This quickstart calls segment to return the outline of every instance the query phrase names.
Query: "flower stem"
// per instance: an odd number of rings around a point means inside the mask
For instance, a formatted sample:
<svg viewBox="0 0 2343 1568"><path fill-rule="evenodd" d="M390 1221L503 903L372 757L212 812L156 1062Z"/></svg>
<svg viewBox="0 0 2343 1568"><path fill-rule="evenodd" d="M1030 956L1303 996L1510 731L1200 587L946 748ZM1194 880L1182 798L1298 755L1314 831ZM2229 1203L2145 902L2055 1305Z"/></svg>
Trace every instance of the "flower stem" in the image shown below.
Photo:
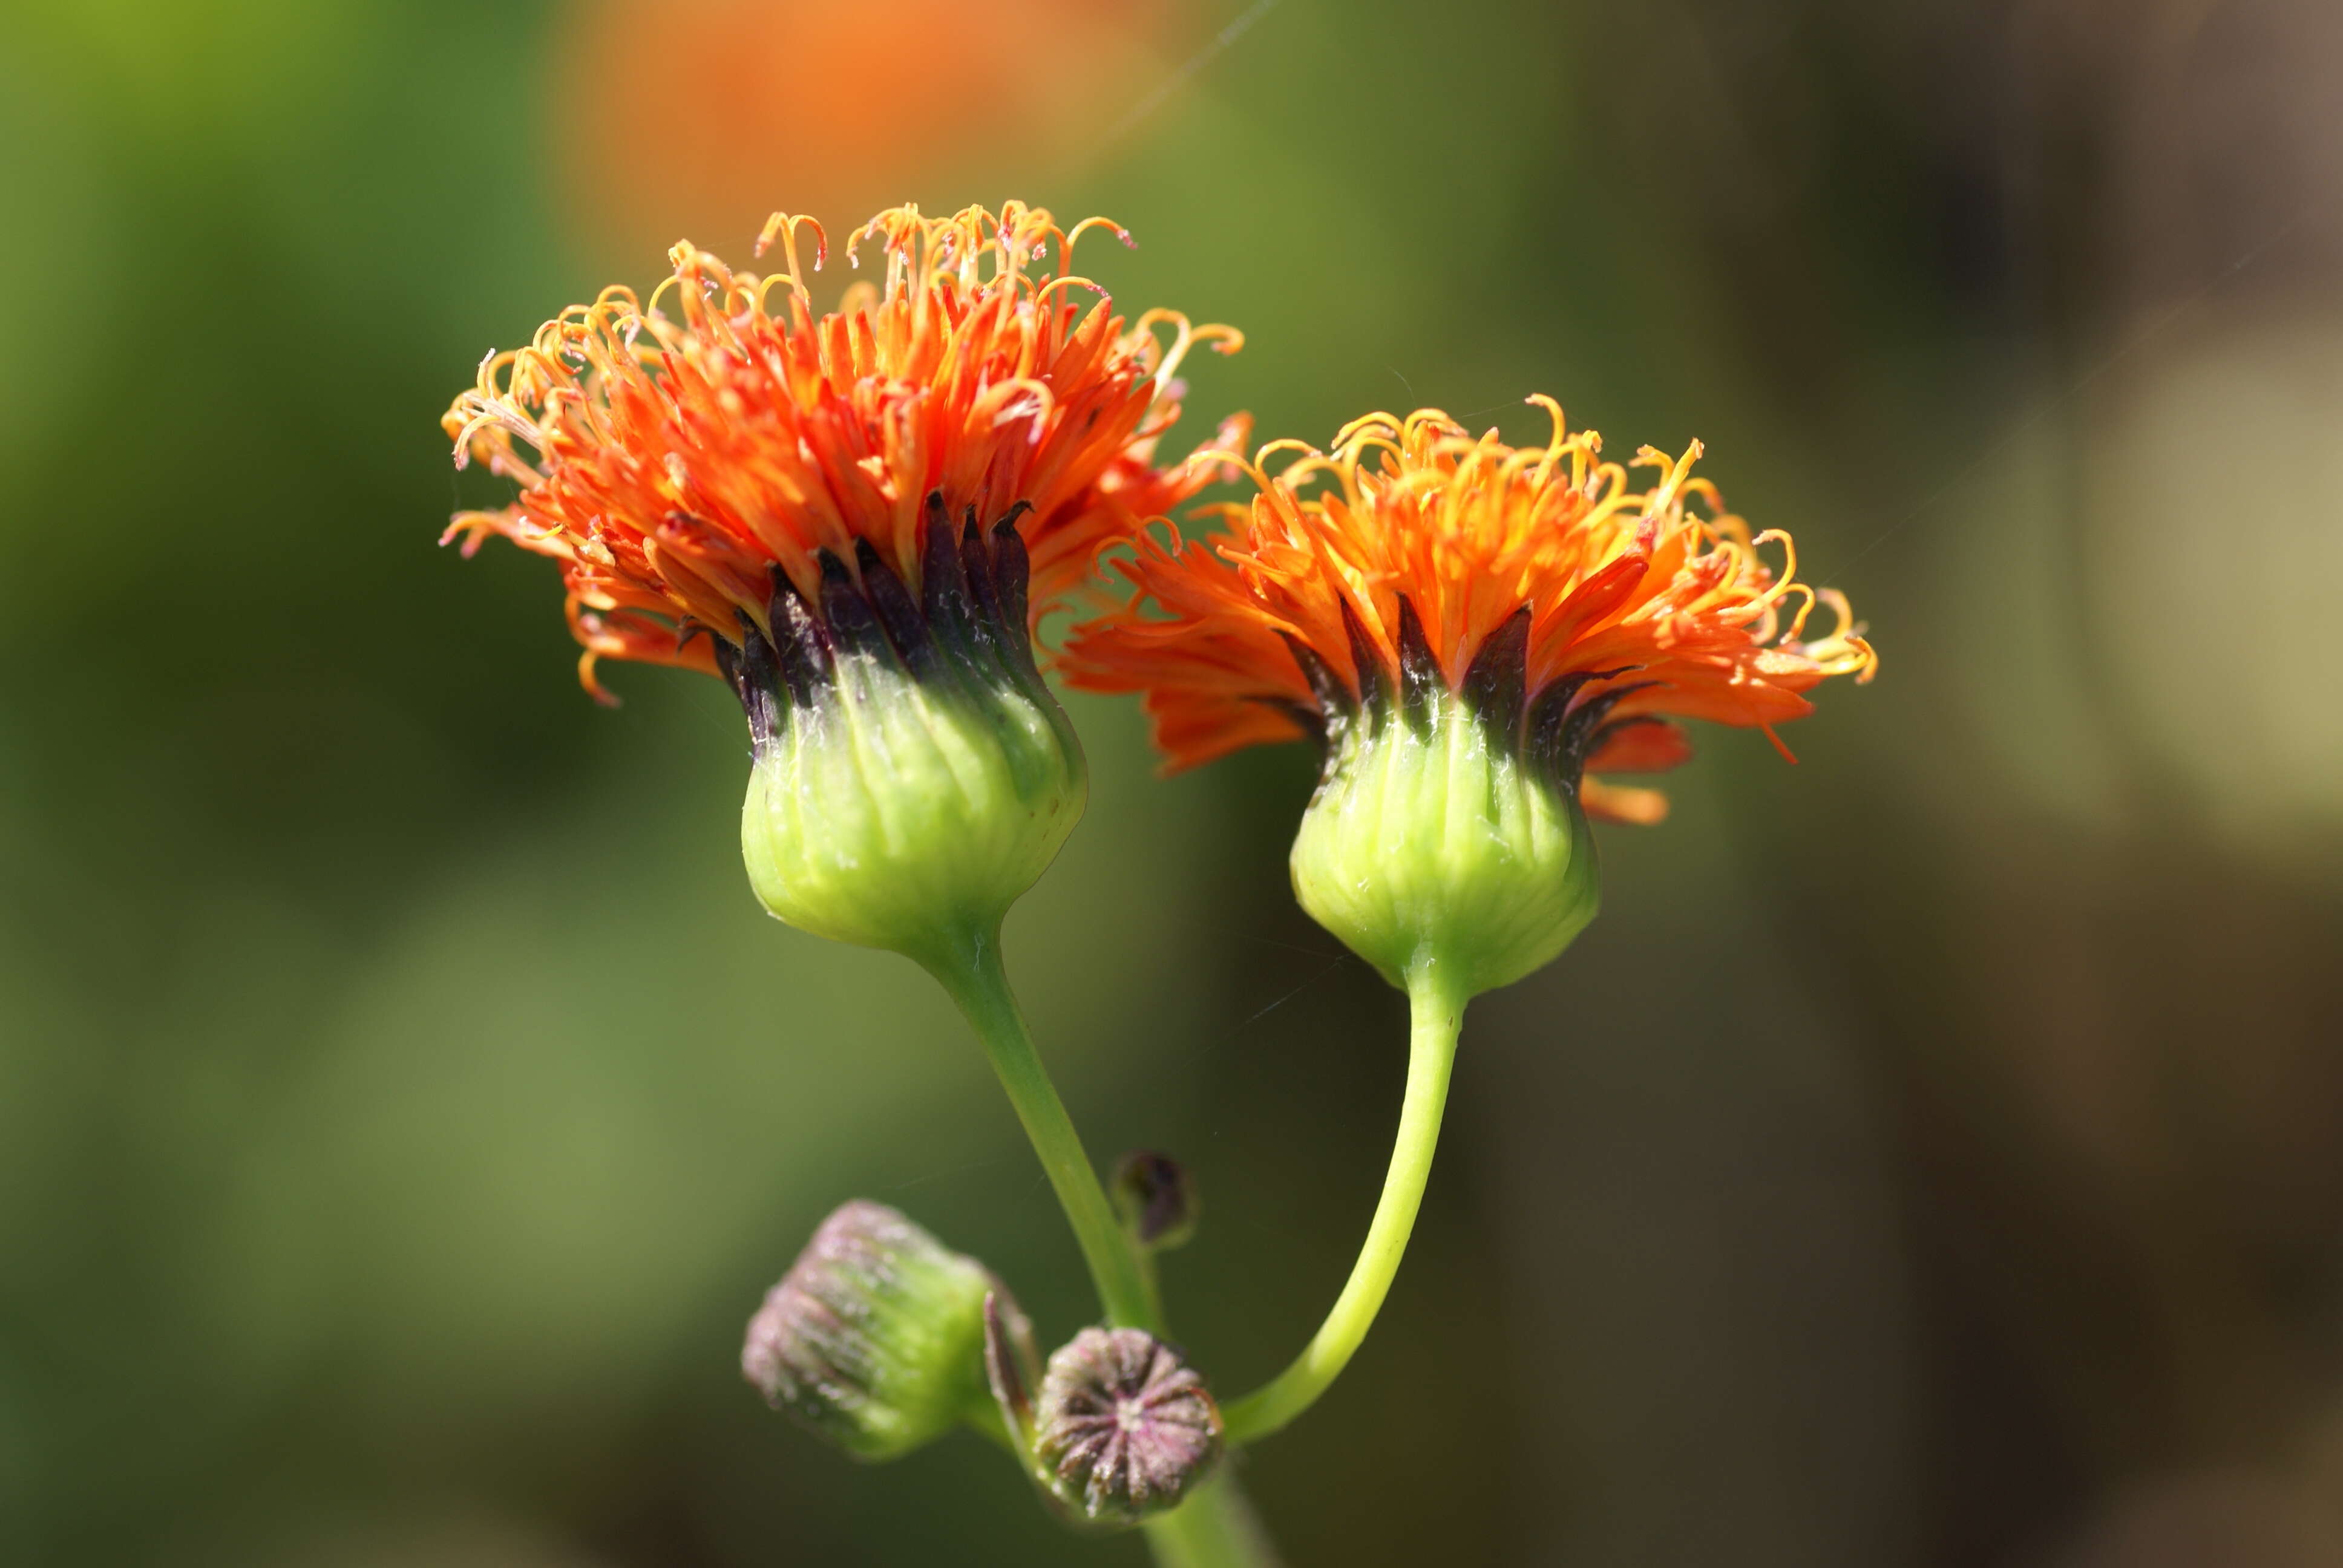
<svg viewBox="0 0 2343 1568"><path fill-rule="evenodd" d="M1225 1435L1233 1446L1274 1433L1305 1410L1334 1382L1365 1337L1388 1292L1410 1237L1432 1167L1464 1005L1435 962L1412 967L1406 978L1412 1014L1410 1062L1399 1128L1386 1180L1363 1248L1339 1297L1314 1337L1300 1356L1271 1382L1225 1408Z"/></svg>
<svg viewBox="0 0 2343 1568"><path fill-rule="evenodd" d="M1075 1235L1107 1317L1112 1324L1161 1333L1161 1314L1155 1296L1034 1045L1007 980L996 930L982 932L937 956L920 959L948 991L979 1038L1046 1171Z"/></svg>
<svg viewBox="0 0 2343 1568"><path fill-rule="evenodd" d="M980 932L934 955L915 955L945 989L977 1033L1060 1199L1109 1320L1118 1326L1138 1327L1160 1335L1165 1331L1152 1272L1120 1224L1077 1132L1039 1056L1008 981L996 930ZM1148 1519L1142 1527L1159 1568L1277 1568L1277 1556L1234 1480L1223 1469L1172 1512Z"/></svg>
<svg viewBox="0 0 2343 1568"><path fill-rule="evenodd" d="M1223 1461L1223 1468L1172 1512L1149 1520L1142 1525L1158 1568L1277 1568L1277 1554Z"/></svg>

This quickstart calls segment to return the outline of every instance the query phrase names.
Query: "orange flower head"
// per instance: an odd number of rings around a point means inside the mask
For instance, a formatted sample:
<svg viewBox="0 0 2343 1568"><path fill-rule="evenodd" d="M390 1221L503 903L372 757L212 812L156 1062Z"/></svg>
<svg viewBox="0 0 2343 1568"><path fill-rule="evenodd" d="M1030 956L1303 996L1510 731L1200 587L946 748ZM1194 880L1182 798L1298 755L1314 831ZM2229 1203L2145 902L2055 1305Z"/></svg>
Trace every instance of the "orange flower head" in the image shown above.
<svg viewBox="0 0 2343 1568"><path fill-rule="evenodd" d="M849 241L850 262L872 240L879 278L854 284L833 312L813 312L803 260L822 266L828 240L814 220L776 214L758 244L759 256L778 243L786 268L767 277L736 271L686 241L670 251L674 275L646 302L619 286L545 324L529 347L492 355L443 420L462 466L476 459L524 486L512 506L458 515L446 533L471 552L492 532L560 562L586 688L606 701L596 662L608 657L719 671L752 634L772 638L775 596L789 591L820 610L826 555L860 592L874 567L918 597L932 521L994 523L1020 509L1019 539L1030 557L1033 620L1084 579L1098 543L1193 495L1217 465L1155 465L1156 440L1179 415L1177 366L1197 342L1234 352L1242 335L1154 309L1126 324L1100 287L1070 269L1077 241L1104 219L1060 229L1047 211L1015 203L931 219L910 206L880 214Z"/></svg>
<svg viewBox="0 0 2343 1568"><path fill-rule="evenodd" d="M818 267L827 245L812 222L777 215L759 247L779 241L786 269L760 279L679 244L672 277L645 303L622 287L562 313L526 348L492 357L445 418L460 462L478 458L524 487L511 507L456 517L447 532L472 548L492 532L561 563L584 685L600 698L596 661L610 657L699 668L728 679L746 713L756 752L742 821L744 859L756 892L776 916L818 934L937 960L988 930L1049 863L1083 807L1087 780L1078 739L1034 665L1031 627L1088 578L1100 545L1191 495L1222 466L1216 457L1159 467L1153 446L1178 412L1174 368L1196 341L1233 349L1237 334L1153 311L1127 325L1070 262L1087 224L1061 232L1045 212L1013 205L931 221L908 206L880 215L855 239L875 238L878 278L853 286L834 313L813 313L801 264L807 236Z"/></svg>
<svg viewBox="0 0 2343 1568"><path fill-rule="evenodd" d="M1330 454L1288 440L1265 445L1249 468L1259 490L1249 505L1222 508L1232 531L1213 540L1145 537L1117 568L1137 591L1130 607L1077 628L1064 663L1074 686L1141 693L1171 767L1182 769L1256 742L1327 735L1380 701L1422 702L1441 689L1498 714L1523 747L1561 767L1591 816L1648 824L1665 815L1664 796L1580 776L1663 771L1690 756L1677 717L1769 728L1812 711L1805 692L1833 674L1870 680L1877 660L1841 594L1798 582L1790 536L1776 529L1755 535L1690 468L1703 449L1695 440L1680 459L1642 447L1633 467L1657 471L1649 488L1633 488L1627 467L1601 460L1598 433L1568 433L1559 406L1543 395L1531 399L1554 419L1554 437L1543 447L1509 447L1491 433L1475 439L1440 410L1368 416L1343 428ZM1837 622L1825 635L1806 636L1818 602ZM1780 545L1786 561L1778 575L1759 555L1765 544ZM1262 467L1281 452L1297 458L1273 477Z"/></svg>
<svg viewBox="0 0 2343 1568"><path fill-rule="evenodd" d="M1519 448L1470 435L1442 412L1371 416L1344 427L1329 454L1295 442L1272 442L1248 466L1258 491L1218 539L1144 535L1117 567L1137 592L1131 605L1076 629L1061 663L1075 686L1142 693L1159 743L1177 769L1262 740L1317 736L1325 767L1292 850L1295 891L1310 912L1400 986L1450 1004L1523 976L1556 955L1594 915L1600 898L1587 816L1650 823L1664 814L1664 798L1587 776L1664 770L1689 755L1678 717L1768 727L1809 711L1804 692L1834 673L1868 678L1876 659L1837 595L1797 583L1786 535L1751 533L1690 470L1698 445L1676 460L1644 447L1634 465L1657 470L1648 489L1632 489L1626 467L1602 461L1594 433L1567 434L1558 406L1537 397L1554 422L1547 445ZM1828 635L1806 635L1818 601L1838 620ZM1761 547L1778 542L1787 558L1778 574L1761 558ZM1294 458L1272 476L1263 465L1282 452Z"/></svg>

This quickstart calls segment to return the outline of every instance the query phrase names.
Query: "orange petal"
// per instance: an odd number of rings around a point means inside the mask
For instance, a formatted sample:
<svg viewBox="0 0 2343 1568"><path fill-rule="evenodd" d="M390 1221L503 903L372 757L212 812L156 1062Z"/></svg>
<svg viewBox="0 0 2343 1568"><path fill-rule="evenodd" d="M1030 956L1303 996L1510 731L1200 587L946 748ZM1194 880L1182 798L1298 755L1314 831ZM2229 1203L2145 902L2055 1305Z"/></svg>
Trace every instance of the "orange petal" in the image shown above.
<svg viewBox="0 0 2343 1568"><path fill-rule="evenodd" d="M1581 782L1580 800L1587 815L1594 819L1640 826L1654 826L1664 819L1670 809L1666 794L1656 789L1610 785L1590 776Z"/></svg>

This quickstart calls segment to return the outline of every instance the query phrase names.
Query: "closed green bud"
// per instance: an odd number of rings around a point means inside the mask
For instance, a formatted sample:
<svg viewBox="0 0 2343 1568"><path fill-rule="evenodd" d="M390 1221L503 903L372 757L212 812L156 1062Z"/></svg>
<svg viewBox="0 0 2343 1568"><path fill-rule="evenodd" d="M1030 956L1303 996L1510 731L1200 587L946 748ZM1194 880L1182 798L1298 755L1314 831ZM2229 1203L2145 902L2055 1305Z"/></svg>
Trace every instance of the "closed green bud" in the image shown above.
<svg viewBox="0 0 2343 1568"><path fill-rule="evenodd" d="M742 1353L742 1373L773 1405L861 1459L897 1458L968 1421L989 1422L991 1402L984 1363L987 1295L1007 1296L1002 1285L977 1261L950 1251L900 1212L875 1202L856 1200L832 1212L749 1322Z"/></svg>
<svg viewBox="0 0 2343 1568"><path fill-rule="evenodd" d="M1292 879L1301 903L1315 919L1399 986L1412 974L1439 969L1453 993L1464 998L1518 980L1556 957L1598 911L1599 880L1592 836L1577 799L1579 770L1594 722L1609 705L1573 714L1566 706L1578 683L1567 682L1525 713L1521 665L1529 618L1525 610L1491 636L1459 690L1443 680L1403 599L1402 678L1397 692L1373 682L1363 699L1339 705L1328 728L1325 769L1291 852Z"/></svg>
<svg viewBox="0 0 2343 1568"><path fill-rule="evenodd" d="M958 540L933 497L916 595L866 541L852 564L823 550L818 603L780 581L765 628L744 626L739 648L720 645L719 656L749 716L756 758L743 810L742 848L752 887L772 915L819 936L922 957L972 931L990 930L1051 862L1081 814L1086 797L1085 763L1070 723L1035 668L1026 621L1027 555L1011 517L985 533L970 517Z"/></svg>

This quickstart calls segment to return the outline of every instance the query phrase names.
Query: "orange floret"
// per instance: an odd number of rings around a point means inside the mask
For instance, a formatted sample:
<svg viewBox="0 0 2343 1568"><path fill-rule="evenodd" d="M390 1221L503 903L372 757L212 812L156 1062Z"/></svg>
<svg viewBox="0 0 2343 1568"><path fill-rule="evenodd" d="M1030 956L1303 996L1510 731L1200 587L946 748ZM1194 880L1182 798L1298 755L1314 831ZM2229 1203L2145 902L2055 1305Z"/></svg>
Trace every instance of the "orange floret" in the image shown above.
<svg viewBox="0 0 2343 1568"><path fill-rule="evenodd" d="M1220 466L1212 460L1155 465L1156 440L1179 417L1178 363L1200 341L1232 353L1242 335L1154 309L1127 325L1098 286L1069 270L1076 241L1101 218L1061 231L1046 211L1014 203L931 220L908 206L875 216L847 246L875 236L883 276L850 286L836 311L813 313L799 243L809 232L818 270L828 241L812 219L775 215L757 249L779 243L786 270L759 278L682 242L670 254L675 274L646 303L618 286L547 323L528 347L492 355L444 418L460 465L477 459L525 487L511 507L458 514L446 533L470 552L491 532L561 563L583 684L601 699L596 660L611 657L719 672L710 636L739 645L745 618L769 636L768 608L781 580L815 598L823 549L850 562L863 540L917 593L929 498L990 523L1022 503L1036 621L1087 577L1099 545L1192 496ZM1220 444L1244 437L1241 417L1223 428Z"/></svg>
<svg viewBox="0 0 2343 1568"><path fill-rule="evenodd" d="M1301 738L1332 718L1309 661L1348 686L1336 701L1401 690L1410 651L1420 648L1454 692L1492 636L1525 615L1526 712L1536 714L1543 696L1552 718L1604 702L1580 796L1592 816L1656 822L1667 804L1657 791L1606 784L1591 775L1662 771L1687 759L1690 745L1674 717L1768 728L1812 711L1804 693L1834 674L1870 679L1877 659L1841 595L1796 581L1793 544L1779 529L1755 535L1690 468L1702 449L1696 441L1678 460L1644 447L1633 466L1657 471L1650 488L1632 489L1626 466L1602 461L1595 432L1568 433L1559 406L1539 396L1554 426L1545 447L1510 447L1491 433L1474 439L1442 411L1372 415L1345 427L1328 453L1289 440L1265 445L1247 467L1258 491L1250 503L1222 508L1230 531L1208 539L1147 534L1116 568L1136 591L1128 607L1077 628L1060 663L1075 687L1140 694L1171 769L1192 767L1252 743ZM1817 600L1834 611L1834 628L1810 639L1805 627ZM1778 576L1759 556L1765 544L1779 543L1786 559ZM1294 458L1272 476L1264 466L1281 453Z"/></svg>

